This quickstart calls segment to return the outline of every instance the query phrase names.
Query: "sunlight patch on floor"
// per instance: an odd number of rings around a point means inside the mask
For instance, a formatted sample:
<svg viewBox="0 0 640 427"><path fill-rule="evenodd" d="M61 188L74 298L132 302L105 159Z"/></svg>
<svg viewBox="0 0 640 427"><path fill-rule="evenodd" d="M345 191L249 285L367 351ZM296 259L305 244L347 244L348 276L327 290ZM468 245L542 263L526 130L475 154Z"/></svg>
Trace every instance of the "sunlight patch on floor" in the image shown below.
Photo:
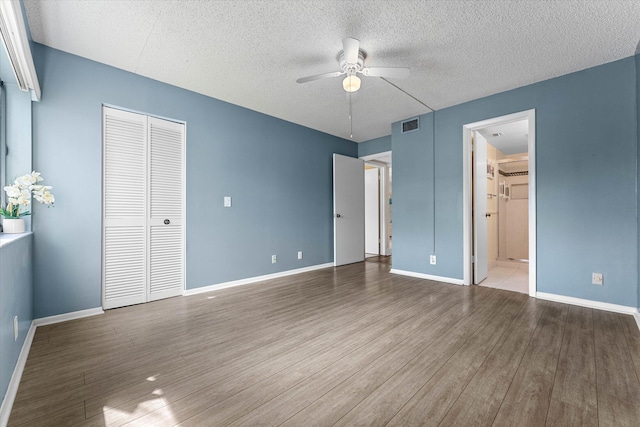
<svg viewBox="0 0 640 427"><path fill-rule="evenodd" d="M138 424L134 421L141 417L144 417L144 425L175 425L177 422L166 400L162 389L159 388L152 390L151 395L155 397L138 403L133 410L129 411L123 408L127 404L116 407L103 406L104 426L120 425L133 421L133 424Z"/></svg>

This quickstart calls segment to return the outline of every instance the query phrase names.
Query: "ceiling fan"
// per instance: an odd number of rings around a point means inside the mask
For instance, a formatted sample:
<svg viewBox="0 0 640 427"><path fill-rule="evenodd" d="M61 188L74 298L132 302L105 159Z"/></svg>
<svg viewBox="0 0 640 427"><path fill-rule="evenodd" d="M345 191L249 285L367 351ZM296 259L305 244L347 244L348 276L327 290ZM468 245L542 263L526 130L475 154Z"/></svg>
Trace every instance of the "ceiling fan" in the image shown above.
<svg viewBox="0 0 640 427"><path fill-rule="evenodd" d="M343 81L343 87L346 92L355 92L360 89L361 81L357 74L361 74L365 76L392 78L405 78L409 76L410 72L409 68L371 67L364 67L364 62L366 55L359 48L360 44L359 40L352 38L345 38L343 41L343 49L338 56L338 60L340 67L340 71L325 73L297 79L297 83L304 83L325 78L336 77L346 74L346 78Z"/></svg>

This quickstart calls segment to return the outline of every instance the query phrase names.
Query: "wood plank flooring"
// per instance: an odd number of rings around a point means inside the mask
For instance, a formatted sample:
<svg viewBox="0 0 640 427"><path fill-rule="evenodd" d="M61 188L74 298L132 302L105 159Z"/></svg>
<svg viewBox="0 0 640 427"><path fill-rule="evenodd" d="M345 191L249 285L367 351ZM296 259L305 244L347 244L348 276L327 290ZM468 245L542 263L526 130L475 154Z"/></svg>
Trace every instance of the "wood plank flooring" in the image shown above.
<svg viewBox="0 0 640 427"><path fill-rule="evenodd" d="M380 256L361 263L187 297L180 297L109 311L103 315L38 328L9 421L9 426L263 426L343 426L478 425L639 426L640 422L640 334L633 317L533 299L519 293L480 287L465 287L388 274L388 259Z"/></svg>

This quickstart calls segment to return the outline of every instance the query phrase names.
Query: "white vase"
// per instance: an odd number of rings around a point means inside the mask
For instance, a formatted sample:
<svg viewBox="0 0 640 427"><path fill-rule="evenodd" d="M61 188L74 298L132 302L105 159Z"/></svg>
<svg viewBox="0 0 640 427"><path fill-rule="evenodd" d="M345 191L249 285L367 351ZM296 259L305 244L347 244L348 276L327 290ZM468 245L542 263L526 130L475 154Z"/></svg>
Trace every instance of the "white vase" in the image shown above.
<svg viewBox="0 0 640 427"><path fill-rule="evenodd" d="M2 222L3 228L3 233L25 233L25 220L20 218L18 219L4 218Z"/></svg>

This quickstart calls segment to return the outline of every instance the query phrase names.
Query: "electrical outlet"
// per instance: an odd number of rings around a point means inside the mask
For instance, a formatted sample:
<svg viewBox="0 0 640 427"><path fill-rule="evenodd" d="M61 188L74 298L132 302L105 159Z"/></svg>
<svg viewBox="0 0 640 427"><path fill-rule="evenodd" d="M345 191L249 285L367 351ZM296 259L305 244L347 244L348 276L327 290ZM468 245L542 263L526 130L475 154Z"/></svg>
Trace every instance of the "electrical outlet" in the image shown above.
<svg viewBox="0 0 640 427"><path fill-rule="evenodd" d="M19 316L15 315L13 321L14 340L16 342L19 334L18 323L18 317Z"/></svg>
<svg viewBox="0 0 640 427"><path fill-rule="evenodd" d="M432 265L436 265L436 255L430 255L430 264Z"/></svg>
<svg viewBox="0 0 640 427"><path fill-rule="evenodd" d="M297 254L298 260L304 259L303 258L303 253L302 251L298 251L298 256Z"/></svg>
<svg viewBox="0 0 640 427"><path fill-rule="evenodd" d="M601 273L592 272L592 284L602 286L603 284L603 274Z"/></svg>
<svg viewBox="0 0 640 427"><path fill-rule="evenodd" d="M277 257L276 255L272 255L272 264L275 264L277 261Z"/></svg>

